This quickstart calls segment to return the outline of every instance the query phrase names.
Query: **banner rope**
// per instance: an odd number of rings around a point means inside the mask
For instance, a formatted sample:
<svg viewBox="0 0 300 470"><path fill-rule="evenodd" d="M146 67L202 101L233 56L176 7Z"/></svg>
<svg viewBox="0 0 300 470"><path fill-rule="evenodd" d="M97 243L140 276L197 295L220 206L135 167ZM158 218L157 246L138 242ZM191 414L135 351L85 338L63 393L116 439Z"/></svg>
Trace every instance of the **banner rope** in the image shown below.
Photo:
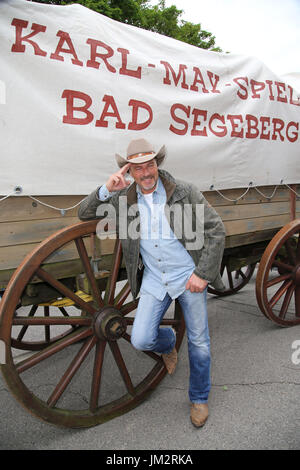
<svg viewBox="0 0 300 470"><path fill-rule="evenodd" d="M15 195L17 193L14 192L12 193L11 193L7 195L0 199L0 203L1 202L10 197L11 196Z"/></svg>
<svg viewBox="0 0 300 470"><path fill-rule="evenodd" d="M251 188L254 189L262 196L266 199L271 200L274 196L279 186L285 186L291 191L299 198L300 198L300 194L299 194L292 188L287 184L285 183L281 183L275 186L275 187L271 195L267 195L263 193L260 189L251 182L250 182L245 192L235 199L231 199L227 197L218 190L214 188L214 184L210 186L210 190L213 191L217 192L222 198L230 202L236 202L243 198L248 192Z"/></svg>
<svg viewBox="0 0 300 470"><path fill-rule="evenodd" d="M61 212L61 215L65 215L66 211L71 210L75 208L80 205L83 200L87 198L86 197L73 206L66 208L59 208L46 203L41 201L34 197L29 195L28 197L40 204L47 207L51 208L55 210L57 210Z"/></svg>
<svg viewBox="0 0 300 470"><path fill-rule="evenodd" d="M263 193L260 189L251 182L250 182L246 190L238 197L234 199L229 198L223 194L220 190L214 188L214 185L211 185L209 190L217 193L224 199L230 202L236 203L241 199L248 193L250 189L254 189L263 197L268 200L271 200L274 196L279 186L285 186L299 198L300 198L300 194L297 193L291 186L286 183L281 183L276 185L271 195L267 195ZM62 216L64 216L66 212L75 208L79 206L83 200L85 200L87 196L85 197L76 204L72 206L65 208L60 208L44 202L31 195L26 196L33 200L39 204L54 210L60 211ZM0 203L1 202L12 196L17 196L21 191L19 186L14 192L8 194L0 199Z"/></svg>
<svg viewBox="0 0 300 470"><path fill-rule="evenodd" d="M224 199L230 202L236 202L241 199L247 194L250 189L250 186L248 186L248 187L244 193L239 197L235 199L231 199L222 194L219 190L215 189L214 190L212 186L210 188L211 191L215 191L216 192Z"/></svg>

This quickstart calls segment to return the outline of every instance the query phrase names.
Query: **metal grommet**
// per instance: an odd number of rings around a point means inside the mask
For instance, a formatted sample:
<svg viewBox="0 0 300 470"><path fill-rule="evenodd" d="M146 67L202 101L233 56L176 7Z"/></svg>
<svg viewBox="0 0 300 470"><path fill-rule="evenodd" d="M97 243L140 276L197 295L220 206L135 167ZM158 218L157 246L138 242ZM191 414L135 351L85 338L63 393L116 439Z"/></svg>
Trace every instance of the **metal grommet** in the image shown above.
<svg viewBox="0 0 300 470"><path fill-rule="evenodd" d="M18 194L22 193L23 190L21 186L16 186L14 187L14 191L17 195Z"/></svg>

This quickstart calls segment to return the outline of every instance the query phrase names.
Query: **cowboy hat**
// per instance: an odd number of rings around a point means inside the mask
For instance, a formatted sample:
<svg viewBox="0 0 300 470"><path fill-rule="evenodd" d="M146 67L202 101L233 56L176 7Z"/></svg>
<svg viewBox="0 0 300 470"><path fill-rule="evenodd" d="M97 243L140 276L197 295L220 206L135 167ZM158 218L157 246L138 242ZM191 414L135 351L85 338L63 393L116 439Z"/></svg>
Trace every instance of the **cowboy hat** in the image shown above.
<svg viewBox="0 0 300 470"><path fill-rule="evenodd" d="M143 163L151 160L156 157L157 161L157 166L161 165L164 159L166 154L166 149L163 145L158 152L155 152L152 145L147 140L143 139L135 139L130 142L127 149L127 156L128 157L124 158L118 154L115 155L118 166L121 168L128 163Z"/></svg>

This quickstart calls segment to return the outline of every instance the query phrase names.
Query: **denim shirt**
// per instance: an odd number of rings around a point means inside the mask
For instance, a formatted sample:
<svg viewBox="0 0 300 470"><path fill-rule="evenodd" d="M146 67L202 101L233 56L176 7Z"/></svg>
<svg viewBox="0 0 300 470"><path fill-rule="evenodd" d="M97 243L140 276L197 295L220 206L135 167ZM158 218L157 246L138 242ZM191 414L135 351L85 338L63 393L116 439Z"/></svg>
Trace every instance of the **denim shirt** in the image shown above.
<svg viewBox="0 0 300 470"><path fill-rule="evenodd" d="M144 271L141 289L141 293L150 293L159 300L163 300L167 292L173 300L184 292L186 283L194 271L195 267L193 259L184 247L176 237L171 229L166 217L164 210L166 202L166 192L164 186L159 178L156 189L151 194L153 197L153 204L152 209L147 201L147 197L144 196L137 184L137 194L138 206L140 214L141 229L140 238L140 252L144 266Z"/></svg>
<svg viewBox="0 0 300 470"><path fill-rule="evenodd" d="M141 288L141 293L150 293L159 300L163 300L167 292L173 300L184 292L186 283L195 269L195 264L191 256L175 236L169 224L165 215L164 209L166 202L166 191L159 177L156 189L151 193L153 197L153 204L152 209L147 201L147 196L145 197L137 184L137 198L141 224L140 233L140 252L144 266L143 278ZM108 200L113 193L109 192L104 184L99 191L99 199L103 201Z"/></svg>

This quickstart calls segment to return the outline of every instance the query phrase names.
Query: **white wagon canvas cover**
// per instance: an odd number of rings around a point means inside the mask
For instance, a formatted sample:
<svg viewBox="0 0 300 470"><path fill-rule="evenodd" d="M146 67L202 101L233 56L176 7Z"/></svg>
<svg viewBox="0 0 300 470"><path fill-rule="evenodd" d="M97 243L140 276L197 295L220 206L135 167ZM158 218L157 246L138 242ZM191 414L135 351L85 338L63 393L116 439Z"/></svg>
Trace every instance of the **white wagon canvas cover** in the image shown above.
<svg viewBox="0 0 300 470"><path fill-rule="evenodd" d="M300 182L299 92L255 58L231 54L209 52L164 36L117 22L79 5L60 6L46 5L18 0L0 2L0 127L1 151L0 194L5 195L12 193L17 185L22 189L22 195L75 195L86 194L105 181L110 173L117 170L114 153L125 154L128 143L131 139L143 137L153 142L158 150L164 143L169 154L164 168L170 169L174 176L194 182L201 190L246 187L250 185L291 184Z"/></svg>

